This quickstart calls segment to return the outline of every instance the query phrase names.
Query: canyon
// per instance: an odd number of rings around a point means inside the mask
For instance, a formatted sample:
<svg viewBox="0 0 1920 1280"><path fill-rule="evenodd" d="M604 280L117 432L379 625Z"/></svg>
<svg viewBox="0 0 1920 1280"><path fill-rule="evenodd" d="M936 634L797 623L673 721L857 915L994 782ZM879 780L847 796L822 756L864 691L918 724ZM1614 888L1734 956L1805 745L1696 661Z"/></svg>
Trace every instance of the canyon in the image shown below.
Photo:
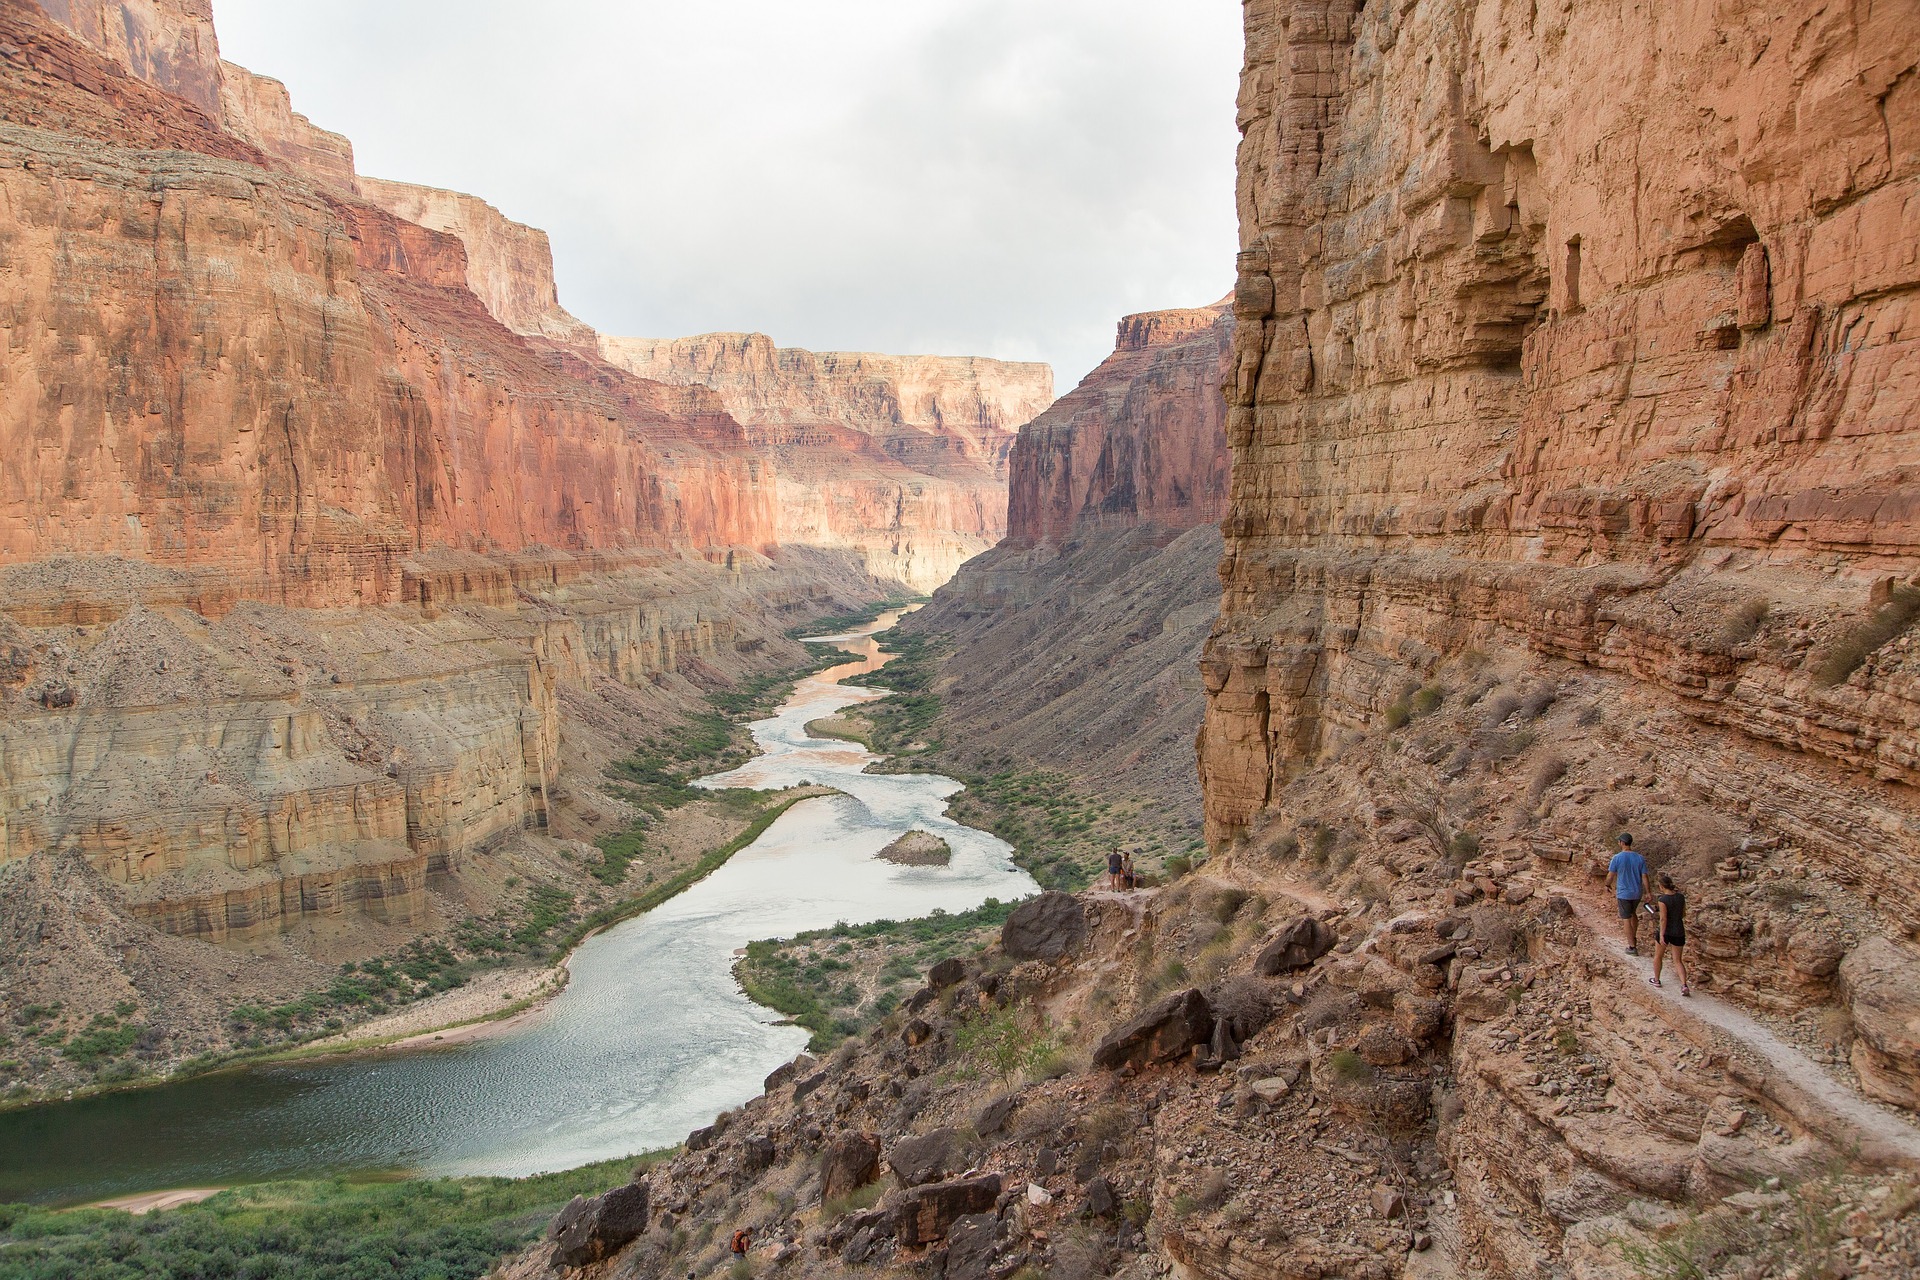
<svg viewBox="0 0 1920 1280"><path fill-rule="evenodd" d="M1155 1276L1202 1280L1340 1276L1910 1276L1920 1264L1916 789L1915 347L1909 319L1920 291L1920 31L1902 6L1731 3L1650 8L1496 1L1249 0L1240 98L1239 273L1218 354L1223 400L1204 376L1159 383L1167 402L1144 409L1149 383L1097 375L1026 429L1012 451L1010 534L902 626L936 657L930 759L979 783L1013 758L1119 794L1153 786L1152 770L1125 756L1170 714L1194 716L1194 741L1152 740L1204 826L1205 856L1149 859L1146 890L1050 893L1020 906L979 955L939 963L903 1007L821 1060L801 1059L625 1189L652 1209L639 1230L604 1230L602 1201L580 1201L504 1274L662 1275L724 1262L717 1224L754 1226L758 1257L805 1274ZM1621 832L1686 893L1686 972L1628 949L1605 874ZM1194 699L1180 697L1178 645L1128 665L1191 622L1159 592L1155 560L1206 536L1219 516L1218 595L1192 590L1205 636ZM1197 429L1212 416L1232 464L1223 499L1201 482L1222 475ZM1186 533L1153 525L1187 487L1200 496Z"/></svg>
<svg viewBox="0 0 1920 1280"><path fill-rule="evenodd" d="M0 501L0 928L8 1003L101 1020L122 1006L198 1051L218 1046L196 992L287 989L354 949L502 899L520 879L578 885L577 844L632 816L604 769L760 673L805 662L791 627L903 588L938 589L899 629L897 768L959 777L958 819L1021 818L1020 864L1083 886L1124 846L1143 881L1028 898L977 953L945 956L897 1003L864 1000L914 953L850 932L810 939L814 967L851 993L841 1028L616 1188L572 1202L498 1280L604 1280L726 1273L730 1233L751 1227L750 1273L996 1280L1911 1275L1920 1270L1920 553L1919 549L1920 29L1902 4L1743 0L1633 7L1560 0L1245 0L1236 285L1222 304L1125 317L1112 356L1056 404L1042 370L985 361L785 351L757 333L655 341L598 336L560 308L545 241L473 198L359 178L345 142L296 116L272 82L224 72L204 3L0 4L8 340ZM1686 894L1686 960L1655 972L1612 901L1606 859L1625 833ZM836 733L885 729L887 702L866 702Z"/></svg>
<svg viewBox="0 0 1920 1280"><path fill-rule="evenodd" d="M0 6L0 282L7 342L0 403L0 920L8 945L0 980L11 1008L58 1009L44 1042L94 1026L140 1030L139 1059L156 1067L233 1045L225 1014L326 986L338 966L437 936L477 912L512 913L535 884L593 902L594 842L645 818L603 770L711 710L713 696L813 660L787 633L807 619L934 584L1004 530L1004 452L1013 425L1051 400L1048 369L963 359L868 357L808 388L819 433L803 467L691 377L642 377L601 356L601 337L559 305L548 238L475 197L359 175L350 141L298 115L282 84L223 60L204 0L42 5L11 0ZM15 1094L87 1082L79 1059L29 1050L6 1065Z"/></svg>

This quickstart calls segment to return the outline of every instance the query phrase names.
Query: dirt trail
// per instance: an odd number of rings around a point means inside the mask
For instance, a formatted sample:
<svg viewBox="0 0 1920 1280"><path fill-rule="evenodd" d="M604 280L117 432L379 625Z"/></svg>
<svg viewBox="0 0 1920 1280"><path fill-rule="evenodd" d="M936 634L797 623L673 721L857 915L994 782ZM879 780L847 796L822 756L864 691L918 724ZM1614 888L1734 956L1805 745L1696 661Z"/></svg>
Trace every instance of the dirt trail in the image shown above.
<svg viewBox="0 0 1920 1280"><path fill-rule="evenodd" d="M1576 920L1593 941L1596 949L1622 971L1622 989L1681 1031L1698 1034L1702 1025L1716 1030L1768 1066L1761 1091L1783 1106L1824 1139L1870 1163L1920 1169L1920 1128L1879 1107L1827 1073L1818 1063L1745 1012L1696 989L1692 996L1681 997L1677 978L1670 969L1665 987L1650 986L1651 959L1627 955L1616 917L1605 912L1579 888L1558 883L1550 887L1562 893L1573 906Z"/></svg>

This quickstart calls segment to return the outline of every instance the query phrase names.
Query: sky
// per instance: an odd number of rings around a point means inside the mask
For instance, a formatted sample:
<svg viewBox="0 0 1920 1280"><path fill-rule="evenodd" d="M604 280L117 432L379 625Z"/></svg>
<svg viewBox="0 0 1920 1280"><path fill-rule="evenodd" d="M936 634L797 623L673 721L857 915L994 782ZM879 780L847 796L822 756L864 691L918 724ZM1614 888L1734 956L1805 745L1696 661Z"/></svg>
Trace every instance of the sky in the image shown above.
<svg viewBox="0 0 1920 1280"><path fill-rule="evenodd" d="M1213 303L1231 288L1236 240L1233 197L1234 103L1242 44L1237 0L575 0L541 6L503 0L214 0L223 57L287 83L296 111L353 139L360 173L471 192L551 235L562 304L607 334L663 338L719 330L761 330L787 346L1048 360L1063 392L1111 349L1116 319L1133 311Z"/></svg>

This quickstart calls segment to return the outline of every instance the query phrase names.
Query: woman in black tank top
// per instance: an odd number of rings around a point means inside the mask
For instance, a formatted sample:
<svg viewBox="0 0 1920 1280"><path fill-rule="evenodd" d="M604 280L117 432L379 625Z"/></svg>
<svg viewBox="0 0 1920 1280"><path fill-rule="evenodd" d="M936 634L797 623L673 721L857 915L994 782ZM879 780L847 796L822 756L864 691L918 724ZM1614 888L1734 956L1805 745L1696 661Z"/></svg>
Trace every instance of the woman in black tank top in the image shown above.
<svg viewBox="0 0 1920 1280"><path fill-rule="evenodd" d="M1671 950L1682 981L1681 995L1691 996L1690 977L1685 958L1685 921L1686 899L1668 873L1662 872L1656 877L1661 892L1653 901L1659 917L1651 982L1656 987L1662 986L1661 973L1666 953Z"/></svg>

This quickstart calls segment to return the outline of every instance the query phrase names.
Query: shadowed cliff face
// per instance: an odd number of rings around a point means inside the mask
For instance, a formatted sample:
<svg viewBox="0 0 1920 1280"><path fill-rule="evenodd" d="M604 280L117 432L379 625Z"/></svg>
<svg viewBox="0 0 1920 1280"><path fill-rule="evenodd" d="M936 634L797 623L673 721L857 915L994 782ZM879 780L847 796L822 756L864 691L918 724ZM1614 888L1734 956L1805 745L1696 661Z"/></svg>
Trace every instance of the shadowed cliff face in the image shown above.
<svg viewBox="0 0 1920 1280"><path fill-rule="evenodd" d="M599 346L606 359L651 380L712 389L753 439L776 458L781 478L779 516L782 541L856 550L874 575L927 592L949 579L962 562L994 545L1006 532L1007 455L1015 431L1052 402L1052 375L1048 366L969 357L899 356L777 348L762 334L712 334L673 340L602 337Z"/></svg>

